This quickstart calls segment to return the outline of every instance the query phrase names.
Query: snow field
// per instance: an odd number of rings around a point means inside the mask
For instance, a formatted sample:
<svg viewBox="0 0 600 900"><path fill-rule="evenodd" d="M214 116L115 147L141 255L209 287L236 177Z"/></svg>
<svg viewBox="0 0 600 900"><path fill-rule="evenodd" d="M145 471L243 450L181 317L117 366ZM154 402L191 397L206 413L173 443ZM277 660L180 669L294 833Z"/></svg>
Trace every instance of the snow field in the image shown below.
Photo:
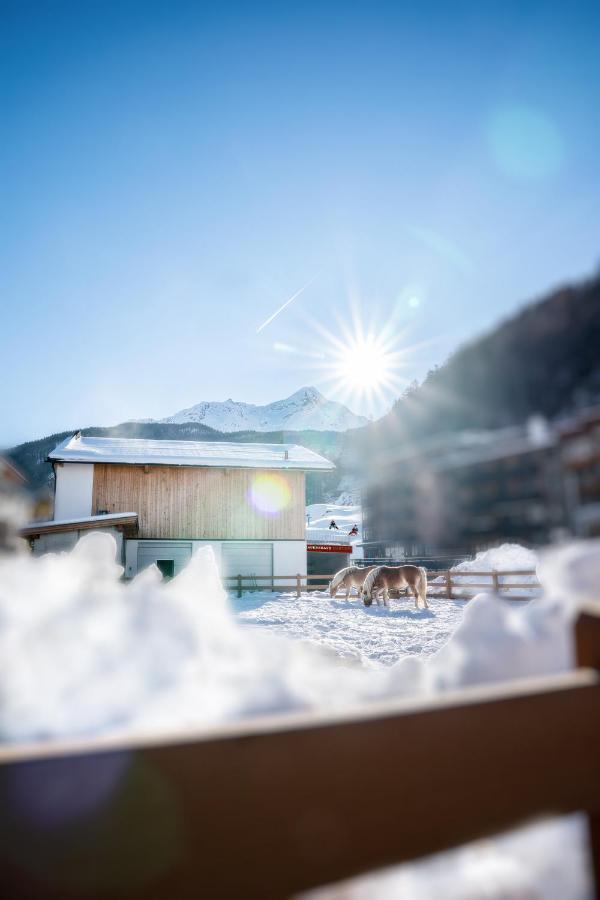
<svg viewBox="0 0 600 900"><path fill-rule="evenodd" d="M327 592L302 593L299 599L295 593L276 593L264 592L248 594L232 601L239 621L248 626L268 630L283 637L306 641L332 650L344 660L354 660L368 667L392 665L405 655L429 656L441 648L451 635L462 617L465 602L429 598L430 609L415 610L413 597L390 601L390 608L374 605L366 609L359 597L353 592L348 601L340 594L333 600Z"/></svg>

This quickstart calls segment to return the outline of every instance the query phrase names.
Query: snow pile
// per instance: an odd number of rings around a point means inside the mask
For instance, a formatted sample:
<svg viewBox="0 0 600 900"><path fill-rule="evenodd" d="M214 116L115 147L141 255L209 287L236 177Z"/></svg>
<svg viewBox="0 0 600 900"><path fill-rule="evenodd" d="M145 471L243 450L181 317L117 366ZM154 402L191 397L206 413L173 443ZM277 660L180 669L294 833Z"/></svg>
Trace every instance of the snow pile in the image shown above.
<svg viewBox="0 0 600 900"><path fill-rule="evenodd" d="M492 576L480 575L469 576L471 572L479 573L508 571L517 572L527 571L536 572L538 558L535 552L518 544L506 543L498 547L492 548L478 553L473 560L467 560L453 567L451 571L457 574L464 574L456 584L455 593L473 594L474 590L469 590L469 584L484 584L488 583L493 586ZM503 593L510 593L511 585L530 584L532 588L513 588L513 593L523 596L534 596L539 594L539 587L536 575L517 575L503 576L501 580L501 589ZM441 578L434 579L432 583L441 583L445 579ZM476 591L481 591L480 586Z"/></svg>
<svg viewBox="0 0 600 900"><path fill-rule="evenodd" d="M571 608L563 601L565 586L551 559L543 569L546 582L560 587L557 596L514 607L492 595L481 595L469 603L461 617L441 613L456 605L441 601L429 611L410 612L404 600L390 610L316 597L304 598L300 616L287 633L302 640L289 641L270 632L278 627L273 607L257 629L237 621L221 586L211 548L199 548L187 568L173 581L164 583L153 566L126 585L118 580L123 569L115 564L115 541L110 535L95 533L84 537L70 554L6 558L0 562L0 663L3 675L0 697L0 735L11 741L55 735L93 734L123 728L199 725L259 713L299 709L340 709L367 698L423 693L528 674L561 671L570 665ZM430 620L440 623L441 638L437 641L433 629L425 640L418 629ZM568 552L585 556L587 569L597 573L598 561L586 548ZM339 665L341 657L359 662L367 660L380 665ZM593 591L594 579L589 573L581 591ZM446 638L447 643L429 657L403 655L436 651ZM372 653L384 643L384 657ZM281 602L291 609L296 599Z"/></svg>

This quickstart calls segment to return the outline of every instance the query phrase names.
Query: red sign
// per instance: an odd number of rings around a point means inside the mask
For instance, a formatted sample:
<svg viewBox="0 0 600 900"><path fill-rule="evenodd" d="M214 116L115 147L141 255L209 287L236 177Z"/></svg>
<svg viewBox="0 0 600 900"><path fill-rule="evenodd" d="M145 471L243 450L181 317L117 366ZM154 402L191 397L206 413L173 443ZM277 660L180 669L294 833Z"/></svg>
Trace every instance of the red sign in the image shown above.
<svg viewBox="0 0 600 900"><path fill-rule="evenodd" d="M323 552L334 553L351 554L352 550L352 545L330 544L320 544L307 543L307 551L312 552Z"/></svg>

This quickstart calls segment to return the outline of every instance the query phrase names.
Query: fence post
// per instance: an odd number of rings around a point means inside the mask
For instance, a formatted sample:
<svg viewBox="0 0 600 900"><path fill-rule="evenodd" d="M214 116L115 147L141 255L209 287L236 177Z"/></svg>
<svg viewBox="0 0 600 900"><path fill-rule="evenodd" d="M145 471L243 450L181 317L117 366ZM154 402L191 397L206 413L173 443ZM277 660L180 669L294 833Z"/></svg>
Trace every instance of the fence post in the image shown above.
<svg viewBox="0 0 600 900"><path fill-rule="evenodd" d="M301 575L297 573L296 578L296 597L299 598L301 597Z"/></svg>
<svg viewBox="0 0 600 900"><path fill-rule="evenodd" d="M237 576L237 597L240 598L242 597L242 577L239 573Z"/></svg>
<svg viewBox="0 0 600 900"><path fill-rule="evenodd" d="M499 579L499 575L497 571L494 570L492 571L493 589L495 593L499 593L500 585Z"/></svg>
<svg viewBox="0 0 600 900"><path fill-rule="evenodd" d="M448 599L452 599L452 585L451 572L447 571L443 574L445 575L446 589L446 595Z"/></svg>
<svg viewBox="0 0 600 900"><path fill-rule="evenodd" d="M575 624L575 636L577 663L579 667L594 668L600 670L600 602L583 608ZM595 897L600 899L600 811L597 810L588 815L588 822L591 850L591 859L593 868L595 885Z"/></svg>

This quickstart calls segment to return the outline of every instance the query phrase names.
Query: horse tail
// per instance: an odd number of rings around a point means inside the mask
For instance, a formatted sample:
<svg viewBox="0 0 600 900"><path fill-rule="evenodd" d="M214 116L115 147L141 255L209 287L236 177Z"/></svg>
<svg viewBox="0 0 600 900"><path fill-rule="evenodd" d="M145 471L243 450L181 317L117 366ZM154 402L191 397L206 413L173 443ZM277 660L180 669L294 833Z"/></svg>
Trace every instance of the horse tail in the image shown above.
<svg viewBox="0 0 600 900"><path fill-rule="evenodd" d="M426 603L428 583L426 569L423 567L418 567L420 572L419 587L419 591L420 599L425 603Z"/></svg>
<svg viewBox="0 0 600 900"><path fill-rule="evenodd" d="M338 588L346 576L352 571L358 567L355 566L349 566L351 567L346 567L340 570L336 573L331 581L329 586L330 590L330 595L333 597Z"/></svg>
<svg viewBox="0 0 600 900"><path fill-rule="evenodd" d="M370 597L372 592L374 583L377 576L379 572L381 567L374 567L368 574L365 579L363 583L363 593Z"/></svg>

